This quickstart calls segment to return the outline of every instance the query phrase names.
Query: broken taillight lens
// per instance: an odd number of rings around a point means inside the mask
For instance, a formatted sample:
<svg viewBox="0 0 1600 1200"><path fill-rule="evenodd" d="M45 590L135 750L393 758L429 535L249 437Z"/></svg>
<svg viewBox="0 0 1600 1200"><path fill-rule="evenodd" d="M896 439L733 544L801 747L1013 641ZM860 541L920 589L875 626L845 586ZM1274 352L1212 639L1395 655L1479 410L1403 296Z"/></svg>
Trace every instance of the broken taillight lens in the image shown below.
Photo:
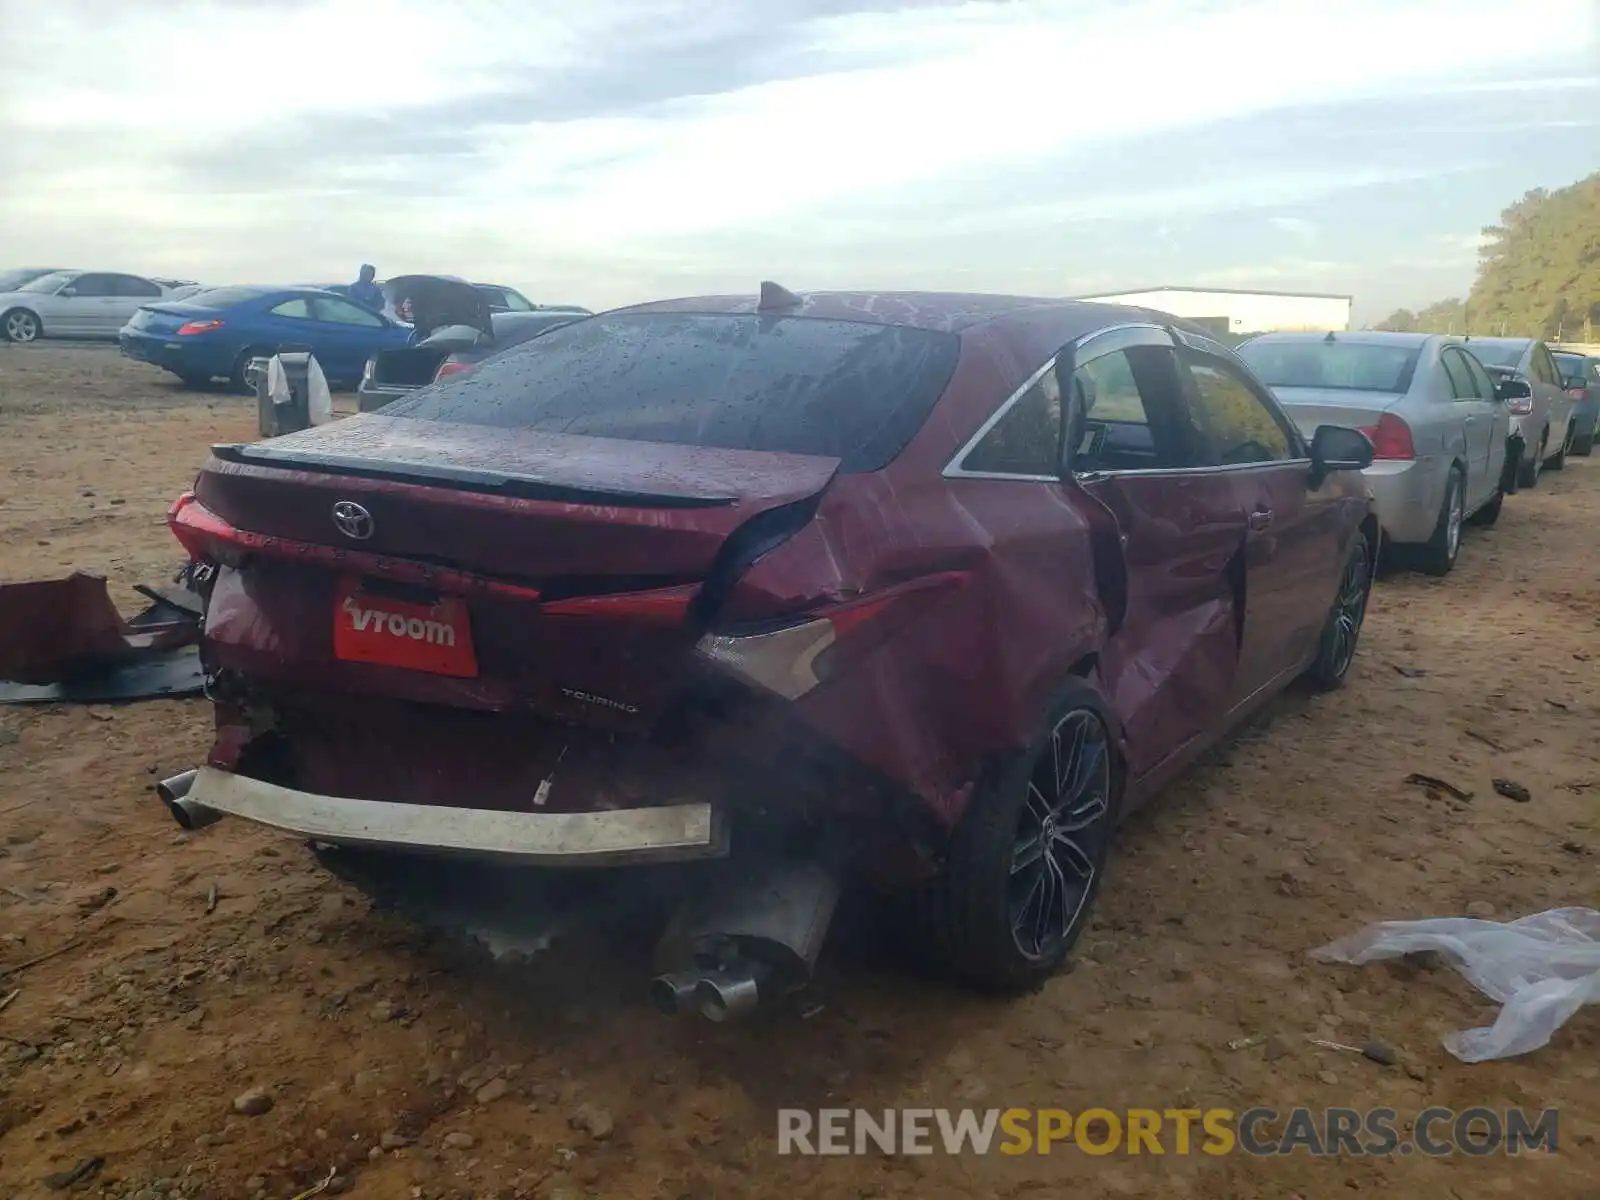
<svg viewBox="0 0 1600 1200"><path fill-rule="evenodd" d="M864 658L939 600L971 580L967 572L948 572L925 577L860 599L818 610L795 622L743 632L710 633L701 638L696 650L706 659L744 681L791 700L799 699L837 672L844 663Z"/></svg>

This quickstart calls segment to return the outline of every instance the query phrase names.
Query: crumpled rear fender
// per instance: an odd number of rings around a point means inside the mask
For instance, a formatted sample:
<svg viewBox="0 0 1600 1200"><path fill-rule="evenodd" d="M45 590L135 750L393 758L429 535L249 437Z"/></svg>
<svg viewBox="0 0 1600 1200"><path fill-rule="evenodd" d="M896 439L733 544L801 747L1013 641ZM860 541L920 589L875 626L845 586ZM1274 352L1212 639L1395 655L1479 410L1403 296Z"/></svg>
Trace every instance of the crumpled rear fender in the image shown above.
<svg viewBox="0 0 1600 1200"><path fill-rule="evenodd" d="M938 482L898 491L885 476L841 477L809 527L746 574L735 600L747 611L788 612L879 591L901 581L936 573L959 572L966 580L868 649L859 661L841 662L828 680L795 703L796 715L848 752L915 795L943 827L954 826L984 765L993 756L1025 747L1036 736L1050 700L1068 675L1095 662L1126 600L1114 518L1075 487L1017 481L964 480L957 489ZM817 594L816 580L827 580L826 596ZM1116 613L1108 613L1104 595L1112 596Z"/></svg>

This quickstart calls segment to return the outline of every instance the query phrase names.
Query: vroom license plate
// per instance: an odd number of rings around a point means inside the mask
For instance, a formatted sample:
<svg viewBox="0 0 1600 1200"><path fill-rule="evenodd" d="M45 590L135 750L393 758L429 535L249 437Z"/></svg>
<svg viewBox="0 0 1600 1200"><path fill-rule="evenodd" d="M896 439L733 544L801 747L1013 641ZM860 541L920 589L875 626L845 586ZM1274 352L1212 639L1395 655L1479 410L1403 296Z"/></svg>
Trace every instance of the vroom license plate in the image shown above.
<svg viewBox="0 0 1600 1200"><path fill-rule="evenodd" d="M467 607L462 599L448 596L433 604L413 603L363 592L359 583L345 583L335 597L333 651L340 661L367 663L460 678L474 677L478 674Z"/></svg>

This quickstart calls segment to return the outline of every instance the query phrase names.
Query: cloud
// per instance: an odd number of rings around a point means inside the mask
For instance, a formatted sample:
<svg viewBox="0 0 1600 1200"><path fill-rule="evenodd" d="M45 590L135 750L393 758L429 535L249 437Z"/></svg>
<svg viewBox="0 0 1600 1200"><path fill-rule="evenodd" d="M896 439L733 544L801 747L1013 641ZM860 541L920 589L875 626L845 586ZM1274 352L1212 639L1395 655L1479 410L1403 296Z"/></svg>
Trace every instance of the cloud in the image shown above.
<svg viewBox="0 0 1600 1200"><path fill-rule="evenodd" d="M1571 51L1544 39L1455 38L1450 55L1395 54L1394 47L1428 44L1441 27L1492 29L1504 20L1500 0L1353 0L1333 6L1302 0L1056 0L906 3L878 0L591 0L580 6L545 0L392 0L379 20L365 0L169 0L157 7L68 0L39 5L0 0L0 259L45 256L219 278L320 278L361 260L498 277L599 304L669 290L708 290L785 269L827 284L947 280L1008 291L1114 271L1106 254L1119 247L1132 270L1159 253L1175 268L1205 272L1211 247L1184 238L1207 213L1243 216L1260 243L1231 245L1240 262L1259 261L1270 240L1338 237L1337 221L1312 209L1332 196L1413 187L1485 168L1490 139L1589 119L1594 81ZM1592 28L1587 0L1526 0L1519 14L1528 27ZM1405 132L1417 124L1449 130L1433 143ZM1529 78L1546 85L1532 99L1507 88Z"/></svg>

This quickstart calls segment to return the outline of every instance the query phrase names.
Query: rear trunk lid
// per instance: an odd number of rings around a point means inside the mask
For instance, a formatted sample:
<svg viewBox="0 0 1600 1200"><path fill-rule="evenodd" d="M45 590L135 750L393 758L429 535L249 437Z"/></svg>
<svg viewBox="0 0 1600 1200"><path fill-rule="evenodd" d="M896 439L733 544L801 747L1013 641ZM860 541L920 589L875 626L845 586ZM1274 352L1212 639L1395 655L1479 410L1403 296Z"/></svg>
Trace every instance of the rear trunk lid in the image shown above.
<svg viewBox="0 0 1600 1200"><path fill-rule="evenodd" d="M557 579L699 578L708 570L724 540L745 521L764 511L817 495L832 478L839 460L821 457L640 442L367 415L261 443L217 446L196 488L201 503L234 526L276 538L418 559L492 576L550 583ZM373 531L358 542L342 534L331 518L332 504L341 500L362 504L371 514Z"/></svg>
<svg viewBox="0 0 1600 1200"><path fill-rule="evenodd" d="M1273 387L1272 391L1302 434L1309 440L1320 425L1337 425L1355 428L1367 428L1376 425L1382 414L1390 410L1403 399L1403 394L1340 389Z"/></svg>
<svg viewBox="0 0 1600 1200"><path fill-rule="evenodd" d="M129 323L133 329L152 334L175 333L177 329L189 322L220 319L220 311L205 306L175 301L147 304L136 311Z"/></svg>
<svg viewBox="0 0 1600 1200"><path fill-rule="evenodd" d="M682 682L697 632L689 608L701 585L737 547L737 534L753 517L785 507L802 524L839 465L833 458L624 441L364 415L260 444L217 446L195 487L198 504L237 531L248 531L215 593L206 636L214 661L262 678L496 710L527 706L567 719L624 725L651 717Z"/></svg>

